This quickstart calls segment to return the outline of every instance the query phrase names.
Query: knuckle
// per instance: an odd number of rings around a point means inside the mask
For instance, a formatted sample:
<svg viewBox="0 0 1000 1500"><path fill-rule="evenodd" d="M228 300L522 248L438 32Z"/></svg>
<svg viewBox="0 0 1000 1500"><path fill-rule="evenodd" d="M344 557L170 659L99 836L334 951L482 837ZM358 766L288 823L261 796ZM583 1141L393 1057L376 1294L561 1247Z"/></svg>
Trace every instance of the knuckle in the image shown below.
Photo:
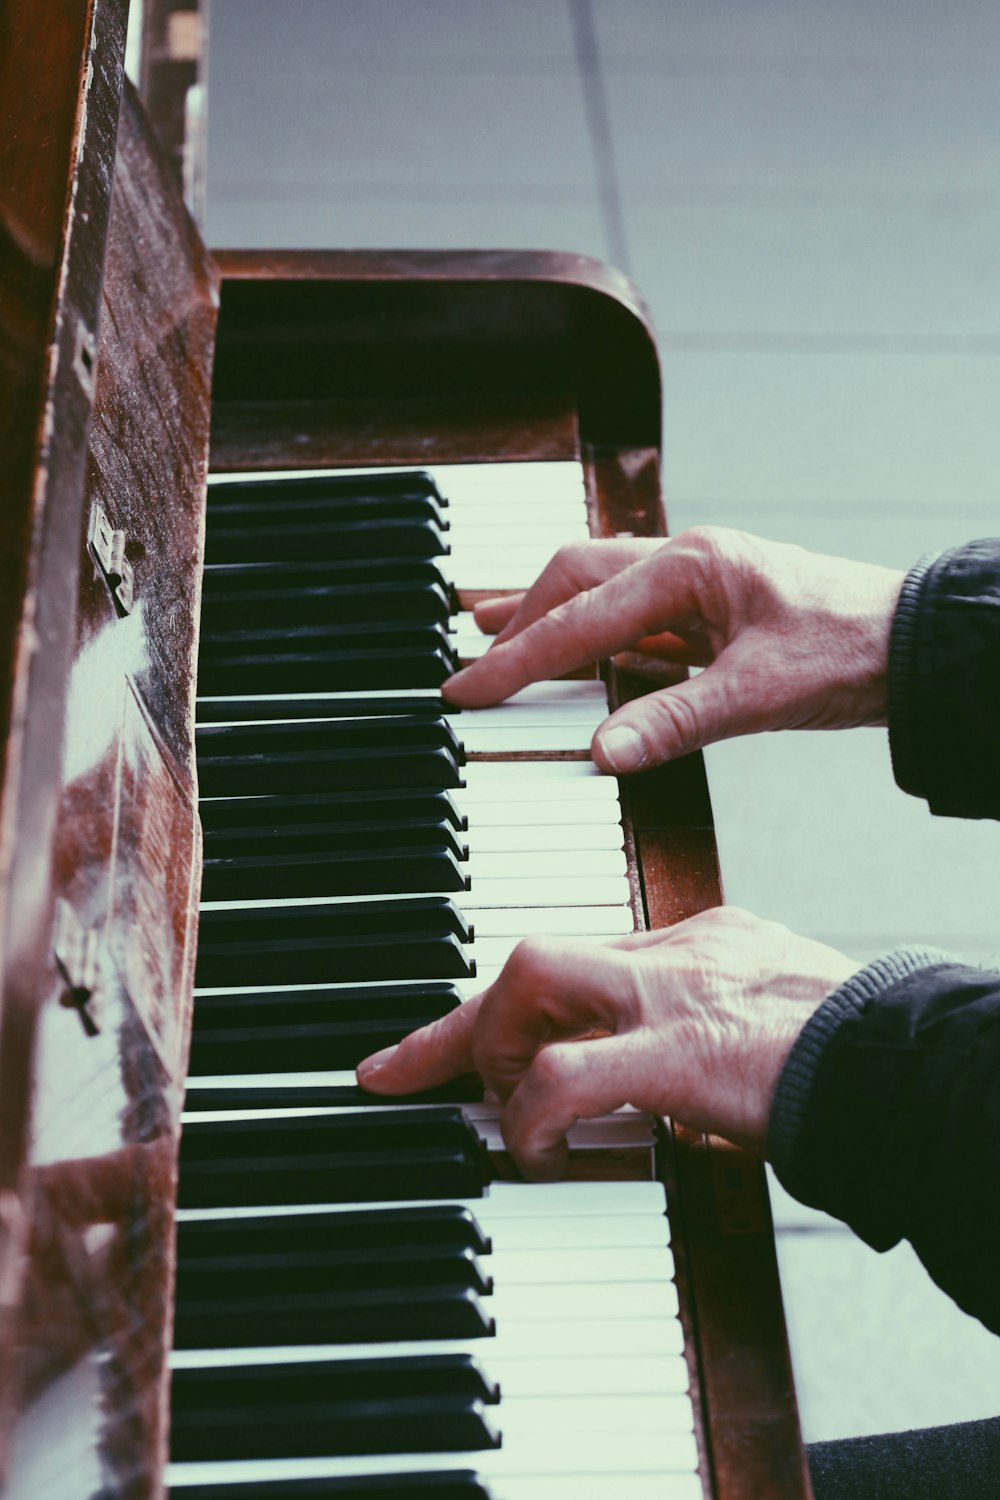
<svg viewBox="0 0 1000 1500"><path fill-rule="evenodd" d="M506 965L506 977L516 984L533 984L542 981L549 970L553 955L553 944L550 940L540 936L528 936L520 941L511 953Z"/></svg>
<svg viewBox="0 0 1000 1500"><path fill-rule="evenodd" d="M572 598L557 606L549 613L550 626L560 639L571 642L575 653L581 660L596 661L601 654L593 648L594 630L598 620L599 601L595 590L589 589L576 594Z"/></svg>
<svg viewBox="0 0 1000 1500"><path fill-rule="evenodd" d="M579 1051L578 1047L555 1044L541 1048L532 1065L539 1087L546 1093L561 1092L570 1085L577 1071L575 1054Z"/></svg>

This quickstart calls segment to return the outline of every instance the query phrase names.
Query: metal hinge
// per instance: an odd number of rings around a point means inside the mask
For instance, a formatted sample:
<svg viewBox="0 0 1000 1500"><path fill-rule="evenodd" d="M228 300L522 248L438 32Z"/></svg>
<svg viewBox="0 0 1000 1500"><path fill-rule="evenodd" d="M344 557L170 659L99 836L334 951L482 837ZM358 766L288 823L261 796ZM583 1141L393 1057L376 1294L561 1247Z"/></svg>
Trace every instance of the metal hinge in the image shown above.
<svg viewBox="0 0 1000 1500"><path fill-rule="evenodd" d="M91 515L88 542L111 590L112 596L120 612L125 615L131 611L134 599L134 573L131 565L125 556L126 536L124 531L115 529L100 504L95 502Z"/></svg>
<svg viewBox="0 0 1000 1500"><path fill-rule="evenodd" d="M68 987L62 998L63 1005L77 1010L88 1035L95 1035L100 1029L98 1001L98 959L99 929L85 927L80 921L71 905L62 898L56 903L53 947L57 964Z"/></svg>

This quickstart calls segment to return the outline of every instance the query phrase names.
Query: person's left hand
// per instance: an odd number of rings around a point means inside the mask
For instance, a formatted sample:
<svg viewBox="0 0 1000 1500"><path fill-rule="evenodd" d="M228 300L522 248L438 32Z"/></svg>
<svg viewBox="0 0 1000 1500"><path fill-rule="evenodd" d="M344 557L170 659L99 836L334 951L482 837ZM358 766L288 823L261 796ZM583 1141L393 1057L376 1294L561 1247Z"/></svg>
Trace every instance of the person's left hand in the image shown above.
<svg viewBox="0 0 1000 1500"><path fill-rule="evenodd" d="M390 1048L363 1061L356 1072L360 1086L377 1094L418 1093L475 1069L503 1105L501 1122L505 1143L526 1177L545 1181L560 1176L566 1164L566 1134L577 1121L610 1113L626 1104L717 1134L763 1153L770 1111L781 1070L802 1027L822 1000L859 966L833 949L732 907L706 911L671 928L588 947L557 939L526 939L517 946L495 983L487 991Z"/></svg>

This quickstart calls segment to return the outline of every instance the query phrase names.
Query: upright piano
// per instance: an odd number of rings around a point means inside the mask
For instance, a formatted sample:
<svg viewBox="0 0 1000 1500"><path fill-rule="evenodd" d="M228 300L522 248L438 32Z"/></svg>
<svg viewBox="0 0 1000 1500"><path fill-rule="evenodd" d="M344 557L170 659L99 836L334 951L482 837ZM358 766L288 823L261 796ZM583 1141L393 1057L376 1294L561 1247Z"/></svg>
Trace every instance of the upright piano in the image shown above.
<svg viewBox="0 0 1000 1500"><path fill-rule="evenodd" d="M588 679L538 685L505 710L446 715L436 689L452 664L482 649L468 611L481 595L520 588L562 539L666 534L659 482L661 397L656 346L642 302L624 277L583 257L536 253L206 253L138 98L122 79L126 0L36 0L0 24L0 223L4 530L0 544L4 762L0 809L0 1463L10 1500L352 1500L364 1496L801 1500L808 1492L761 1164L727 1143L629 1114L577 1128L568 1181L549 1189L519 1183L501 1147L494 1110L467 1078L429 1098L377 1104L357 1093L350 1072L361 1055L474 993L524 933L556 930L581 940L673 924L721 900L710 804L700 755L617 786L593 772L586 745L602 714L649 685L623 661Z"/></svg>

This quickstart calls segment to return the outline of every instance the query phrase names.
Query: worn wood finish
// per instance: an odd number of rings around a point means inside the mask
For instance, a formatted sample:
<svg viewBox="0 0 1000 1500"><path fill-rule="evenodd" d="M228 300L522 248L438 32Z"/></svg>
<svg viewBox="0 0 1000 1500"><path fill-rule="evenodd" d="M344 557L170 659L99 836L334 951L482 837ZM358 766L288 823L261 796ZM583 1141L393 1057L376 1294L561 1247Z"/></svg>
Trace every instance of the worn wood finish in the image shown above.
<svg viewBox="0 0 1000 1500"><path fill-rule="evenodd" d="M274 402L383 402L391 419L395 402L443 402L442 417L456 398L483 408L493 401L571 401L591 439L657 445L660 421L658 366L648 319L628 281L586 257L512 252L219 252L216 257L224 280L213 416L213 464L222 467L221 446L232 432L234 402L245 430L257 404L261 418L275 418ZM365 462L392 462L389 437L380 453L367 446Z"/></svg>
<svg viewBox="0 0 1000 1500"><path fill-rule="evenodd" d="M12 1407L13 1319L29 1225L23 1195L36 1000L52 981L52 850L58 795L66 678L73 644L77 561L88 426L93 392L92 367L117 126L125 20L123 3L88 0L50 0L33 6L4 6L0 18L0 252L4 294L0 301L0 426L3 529L0 535L0 732L5 746L0 794L0 1287L0 1447ZM24 78L38 80L36 89L24 89Z"/></svg>
<svg viewBox="0 0 1000 1500"><path fill-rule="evenodd" d="M802 1442L784 1319L765 1175L761 1161L727 1142L697 1134L672 1121L665 1123L658 1153L659 1169L670 1190L673 1245L692 1383L703 1419L698 1436L704 1465L718 1500L757 1500L761 1496L808 1500L811 1490ZM696 754L621 783L627 838L635 853L635 901L639 925L655 931L724 902L703 756ZM600 535L667 535L656 453L598 454L591 459L592 527ZM615 707L659 685L617 662L608 668L609 699Z"/></svg>
<svg viewBox="0 0 1000 1500"><path fill-rule="evenodd" d="M496 454L495 461L552 460L578 456L576 409L571 399L508 397L438 399L417 397L283 401L279 400L221 402L216 405L212 439L213 464L220 471L329 466L333 455L351 452L354 465L380 465L391 451L394 463L409 465L479 461L484 450Z"/></svg>
<svg viewBox="0 0 1000 1500"><path fill-rule="evenodd" d="M107 244L91 264L94 298L104 295L91 366L93 421L75 484L47 494L45 521L60 545L41 548L34 585L35 618L51 620L51 637L66 643L23 686L26 759L10 824L21 909L30 898L36 947L31 974L7 964L0 1094L18 1101L20 1219L23 1226L23 1284L12 1331L15 1424L5 1494L71 1500L89 1494L144 1500L162 1493L172 1270L172 1217L180 1103L186 1063L200 861L193 760L193 684L203 536L210 375L216 305L214 273L130 92L123 103L116 159L124 15L102 5L97 15L117 16L118 29L99 40L108 87L88 107L109 128L87 162L112 187ZM96 507L124 540L124 565L90 538ZM91 974L73 953L71 937L93 933ZM62 429L62 395L57 385L52 404L54 432Z"/></svg>

